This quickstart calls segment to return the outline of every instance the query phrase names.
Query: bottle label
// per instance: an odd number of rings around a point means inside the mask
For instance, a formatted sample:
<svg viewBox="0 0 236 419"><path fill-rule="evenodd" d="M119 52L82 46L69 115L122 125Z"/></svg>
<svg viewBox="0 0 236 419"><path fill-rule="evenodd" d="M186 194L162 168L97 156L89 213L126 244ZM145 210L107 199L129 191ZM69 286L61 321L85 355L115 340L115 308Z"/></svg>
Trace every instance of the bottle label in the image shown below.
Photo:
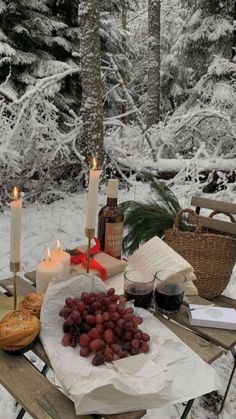
<svg viewBox="0 0 236 419"><path fill-rule="evenodd" d="M118 222L120 223L106 223L105 230L105 236L104 251L115 257L120 257L121 255L122 246L123 234L123 222Z"/></svg>

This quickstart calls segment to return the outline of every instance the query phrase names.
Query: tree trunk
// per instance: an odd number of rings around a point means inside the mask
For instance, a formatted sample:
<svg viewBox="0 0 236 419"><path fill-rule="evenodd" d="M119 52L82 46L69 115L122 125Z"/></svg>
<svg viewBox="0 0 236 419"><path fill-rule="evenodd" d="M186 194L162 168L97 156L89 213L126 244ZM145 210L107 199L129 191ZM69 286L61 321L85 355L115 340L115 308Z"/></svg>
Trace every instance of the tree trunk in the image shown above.
<svg viewBox="0 0 236 419"><path fill-rule="evenodd" d="M82 108L81 110L83 122L81 153L85 156L86 161L89 165L93 156L97 157L99 166L102 165L104 156L103 141L103 116L102 93L101 70L100 33L99 35L99 0L81 0L79 10L81 36L80 37L81 65L82 102Z"/></svg>
<svg viewBox="0 0 236 419"><path fill-rule="evenodd" d="M125 30L127 29L127 14L125 9L123 9L122 12L122 29ZM130 115L126 115L122 118L122 122L125 124L128 124L130 119L129 116ZM122 112L124 115L127 111L127 105L125 101L122 106ZM123 78L125 86L127 87L128 83L128 77L127 73L126 73Z"/></svg>
<svg viewBox="0 0 236 419"><path fill-rule="evenodd" d="M148 84L147 91L148 95L147 104L147 128L154 124L156 124L159 122L160 114L160 0L149 0L148 19L148 34L149 38L148 47Z"/></svg>

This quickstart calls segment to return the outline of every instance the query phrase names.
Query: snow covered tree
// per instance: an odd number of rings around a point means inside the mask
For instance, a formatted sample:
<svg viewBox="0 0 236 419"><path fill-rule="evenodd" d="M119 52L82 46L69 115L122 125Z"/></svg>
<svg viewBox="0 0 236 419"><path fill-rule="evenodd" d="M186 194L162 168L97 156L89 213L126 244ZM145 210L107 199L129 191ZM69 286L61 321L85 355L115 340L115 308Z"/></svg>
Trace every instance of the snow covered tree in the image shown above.
<svg viewBox="0 0 236 419"><path fill-rule="evenodd" d="M235 77L236 77L235 66L232 62L233 54L235 46L235 29L234 22L236 18L236 8L234 0L227 0L223 2L219 0L198 0L193 4L188 0L182 2L190 8L191 15L185 22L182 32L175 46L178 50L178 56L180 61L180 65L189 68L192 73L192 80L193 88L190 92L190 97L179 110L183 113L186 109L210 106L223 110L232 115L235 114L236 104Z"/></svg>
<svg viewBox="0 0 236 419"><path fill-rule="evenodd" d="M101 54L100 45L99 22L99 0L81 0L79 9L80 27L80 44L81 66L82 98L82 110L81 110L83 122L81 152L85 156L87 163L91 162L91 156L98 156L99 165L102 164L104 155L103 146L103 117L102 94L101 69Z"/></svg>
<svg viewBox="0 0 236 419"><path fill-rule="evenodd" d="M72 67L80 65L80 33L78 13L80 0L53 0L52 8L53 14L62 21L66 26L63 31L63 36L68 43L69 47L69 54L65 54L65 53L60 56L60 59L65 62ZM67 77L64 81L61 87L60 94L62 99L61 102L66 99L66 104L77 114L79 114L81 103L82 98L82 94L80 74L78 73L73 75L73 77Z"/></svg>
<svg viewBox="0 0 236 419"><path fill-rule="evenodd" d="M147 91L148 95L147 112L147 127L148 127L159 122L160 114L160 0L149 0L148 7L148 34L149 38L148 45L148 84Z"/></svg>
<svg viewBox="0 0 236 419"><path fill-rule="evenodd" d="M179 39L178 44L186 58L186 64L194 69L195 77L197 81L206 71L213 58L214 55L219 55L226 58L231 58L234 27L235 11L235 0L198 0L194 2L190 0L182 0L182 4L188 8L189 12L189 16L186 20L183 27L183 31Z"/></svg>
<svg viewBox="0 0 236 419"><path fill-rule="evenodd" d="M78 11L80 0L21 0L1 0L0 5L0 82L9 77L1 91L8 99L20 96L40 79L63 71L80 64L80 32L78 16ZM131 49L127 44L128 31L123 30L120 19L123 11L130 10L135 2L131 0L121 0L115 1L99 0L99 6L101 15L100 22L100 33L102 49L103 67L109 66L109 59L110 53L114 58L116 63L121 71L127 75L130 71L129 53ZM82 93L80 75L76 74L64 78L60 83L55 85L51 93L55 104L64 120L70 118L69 113L71 108L79 115ZM103 73L104 93L104 101L106 109L113 112L120 112L123 101L122 92L119 88L113 74L105 69Z"/></svg>
<svg viewBox="0 0 236 419"><path fill-rule="evenodd" d="M168 114L172 114L175 109L187 98L188 89L192 87L191 80L192 82L192 69L185 65L180 65L180 60L177 48L175 46L181 32L184 21L187 17L187 10L183 8L180 2L176 2L176 0L163 0L161 8L162 13L161 14L161 112L162 116L166 116Z"/></svg>
<svg viewBox="0 0 236 419"><path fill-rule="evenodd" d="M38 79L66 70L70 67L60 59L61 54L68 53L70 47L62 34L66 26L65 24L54 16L50 7L50 2L43 0L24 0L20 1L16 0L6 0L1 1L0 14L0 25L1 29L0 42L0 78L3 82L10 73L9 84L4 86L6 91L9 89L13 96L17 97L22 94L30 87L34 85Z"/></svg>
<svg viewBox="0 0 236 419"><path fill-rule="evenodd" d="M128 84L129 82L130 74L132 70L131 57L134 57L135 53L134 47L130 41L130 34L123 24L122 19L129 11L134 10L137 4L137 0L100 0L100 25L101 47L101 54L103 74L104 92L104 108L107 113L112 115L121 113L122 109L125 104L125 99L123 89L117 82L114 72L109 70L111 56L114 60L124 81Z"/></svg>

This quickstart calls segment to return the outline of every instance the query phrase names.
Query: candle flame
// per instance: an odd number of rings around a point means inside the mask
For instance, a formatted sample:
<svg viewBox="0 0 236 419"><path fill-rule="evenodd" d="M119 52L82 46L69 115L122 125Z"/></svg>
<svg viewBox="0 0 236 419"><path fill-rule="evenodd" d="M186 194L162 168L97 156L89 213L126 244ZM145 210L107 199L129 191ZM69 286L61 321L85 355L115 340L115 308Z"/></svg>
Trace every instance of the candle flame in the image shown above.
<svg viewBox="0 0 236 419"><path fill-rule="evenodd" d="M60 249L61 249L61 244L59 239L55 242L57 242L57 248Z"/></svg>
<svg viewBox="0 0 236 419"><path fill-rule="evenodd" d="M18 198L19 193L17 188L18 187L14 186L13 193L13 199L15 200L19 199Z"/></svg>
<svg viewBox="0 0 236 419"><path fill-rule="evenodd" d="M48 260L51 261L51 255L50 248L47 248L47 250Z"/></svg>
<svg viewBox="0 0 236 419"><path fill-rule="evenodd" d="M93 162L92 160L93 164L92 170L97 170L97 162L95 157L93 157Z"/></svg>

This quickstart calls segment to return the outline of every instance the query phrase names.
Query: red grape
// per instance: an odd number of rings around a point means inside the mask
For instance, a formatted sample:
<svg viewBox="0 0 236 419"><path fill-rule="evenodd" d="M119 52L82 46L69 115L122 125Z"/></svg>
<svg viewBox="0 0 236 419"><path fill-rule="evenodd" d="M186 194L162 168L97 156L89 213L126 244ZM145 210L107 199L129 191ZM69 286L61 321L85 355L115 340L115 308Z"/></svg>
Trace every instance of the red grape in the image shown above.
<svg viewBox="0 0 236 419"><path fill-rule="evenodd" d="M109 321L110 319L110 314L106 312L103 313L103 318L105 321Z"/></svg>
<svg viewBox="0 0 236 419"><path fill-rule="evenodd" d="M65 346L69 346L71 344L72 340L72 338L73 336L69 334L65 334L62 339L62 344Z"/></svg>
<svg viewBox="0 0 236 419"><path fill-rule="evenodd" d="M111 318L113 321L117 321L119 318L120 317L118 313L116 312L112 312L111 314Z"/></svg>
<svg viewBox="0 0 236 419"><path fill-rule="evenodd" d="M116 338L114 334L112 329L106 329L104 333L104 339L106 343L110 344L115 343L116 339Z"/></svg>
<svg viewBox="0 0 236 419"><path fill-rule="evenodd" d="M80 346L84 346L86 347L90 346L91 339L88 334L87 334L84 333L80 335L80 337L79 342Z"/></svg>
<svg viewBox="0 0 236 419"><path fill-rule="evenodd" d="M107 346L103 351L104 356L113 355L113 349L112 351L111 347Z"/></svg>
<svg viewBox="0 0 236 419"><path fill-rule="evenodd" d="M115 352L119 352L121 350L121 346L118 344L111 344L111 346L110 346L114 353Z"/></svg>
<svg viewBox="0 0 236 419"><path fill-rule="evenodd" d="M96 324L96 317L93 315L88 314L85 319L88 324L93 324L91 325Z"/></svg>
<svg viewBox="0 0 236 419"><path fill-rule="evenodd" d="M149 352L149 346L147 342L143 342L141 345L141 351L145 353Z"/></svg>
<svg viewBox="0 0 236 419"><path fill-rule="evenodd" d="M73 301L74 305L77 305L78 302L79 304L80 300L78 297L74 297L76 298L73 298Z"/></svg>
<svg viewBox="0 0 236 419"><path fill-rule="evenodd" d="M110 296L114 295L115 293L115 289L114 288L110 288L107 292L107 295Z"/></svg>
<svg viewBox="0 0 236 419"><path fill-rule="evenodd" d="M142 333L142 339L144 342L148 342L150 340L150 336L146 333Z"/></svg>
<svg viewBox="0 0 236 419"><path fill-rule="evenodd" d="M121 296L119 299L119 303L124 305L124 303L125 305L127 301L125 297Z"/></svg>
<svg viewBox="0 0 236 419"><path fill-rule="evenodd" d="M134 338L137 339L141 340L142 339L142 335L143 335L141 331L136 331L138 332L134 333Z"/></svg>
<svg viewBox="0 0 236 419"><path fill-rule="evenodd" d="M117 322L117 326L122 329L124 327L125 323L124 319L120 318L119 318Z"/></svg>
<svg viewBox="0 0 236 419"><path fill-rule="evenodd" d="M118 304L117 303L116 309L119 314L124 314L125 313L125 309L124 305Z"/></svg>
<svg viewBox="0 0 236 419"><path fill-rule="evenodd" d="M131 307L129 307L126 309L126 313L134 313L134 309Z"/></svg>
<svg viewBox="0 0 236 419"><path fill-rule="evenodd" d="M129 331L133 331L133 323L130 321L128 321L125 325L125 327L124 325L125 330Z"/></svg>
<svg viewBox="0 0 236 419"><path fill-rule="evenodd" d="M99 338L99 339L92 340L91 344L90 342L90 349L97 352L104 348L105 344L105 343L102 339Z"/></svg>
<svg viewBox="0 0 236 419"><path fill-rule="evenodd" d="M65 306L59 311L59 315L65 318L71 313L72 309L66 306Z"/></svg>
<svg viewBox="0 0 236 419"><path fill-rule="evenodd" d="M79 311L74 309L71 313L71 318L77 323L79 323L81 321L81 317Z"/></svg>
<svg viewBox="0 0 236 419"><path fill-rule="evenodd" d="M80 350L80 355L84 357L88 357L90 355L91 351L89 347L81 347Z"/></svg>
<svg viewBox="0 0 236 419"><path fill-rule="evenodd" d="M96 314L96 324L102 324L104 320L103 315L101 314Z"/></svg>
<svg viewBox="0 0 236 419"><path fill-rule="evenodd" d="M92 360L92 364L95 366L98 366L104 363L105 359L105 358L102 354L98 353L100 354L96 354Z"/></svg>
<svg viewBox="0 0 236 419"><path fill-rule="evenodd" d="M83 298L86 297L88 296L88 293L87 292L83 292L81 295L81 300L85 299Z"/></svg>
<svg viewBox="0 0 236 419"><path fill-rule="evenodd" d="M100 334L101 335L98 329L96 328L92 328L88 333L88 335L92 340L100 338Z"/></svg>
<svg viewBox="0 0 236 419"><path fill-rule="evenodd" d="M137 339L132 339L131 344L132 348L134 348L138 349L140 346L140 341Z"/></svg>
<svg viewBox="0 0 236 419"><path fill-rule="evenodd" d="M130 321L134 319L134 315L130 313L124 313L122 317L125 322L126 322Z"/></svg>
<svg viewBox="0 0 236 419"><path fill-rule="evenodd" d="M139 316L137 316L133 319L133 323L136 325L139 325L143 323L143 319Z"/></svg>
<svg viewBox="0 0 236 419"><path fill-rule="evenodd" d="M68 297L69 298L66 298L65 302L68 307L73 308L74 306L74 304L72 298Z"/></svg>
<svg viewBox="0 0 236 419"><path fill-rule="evenodd" d="M83 301L79 301L76 305L79 312L82 313L84 312L85 308L85 303Z"/></svg>

